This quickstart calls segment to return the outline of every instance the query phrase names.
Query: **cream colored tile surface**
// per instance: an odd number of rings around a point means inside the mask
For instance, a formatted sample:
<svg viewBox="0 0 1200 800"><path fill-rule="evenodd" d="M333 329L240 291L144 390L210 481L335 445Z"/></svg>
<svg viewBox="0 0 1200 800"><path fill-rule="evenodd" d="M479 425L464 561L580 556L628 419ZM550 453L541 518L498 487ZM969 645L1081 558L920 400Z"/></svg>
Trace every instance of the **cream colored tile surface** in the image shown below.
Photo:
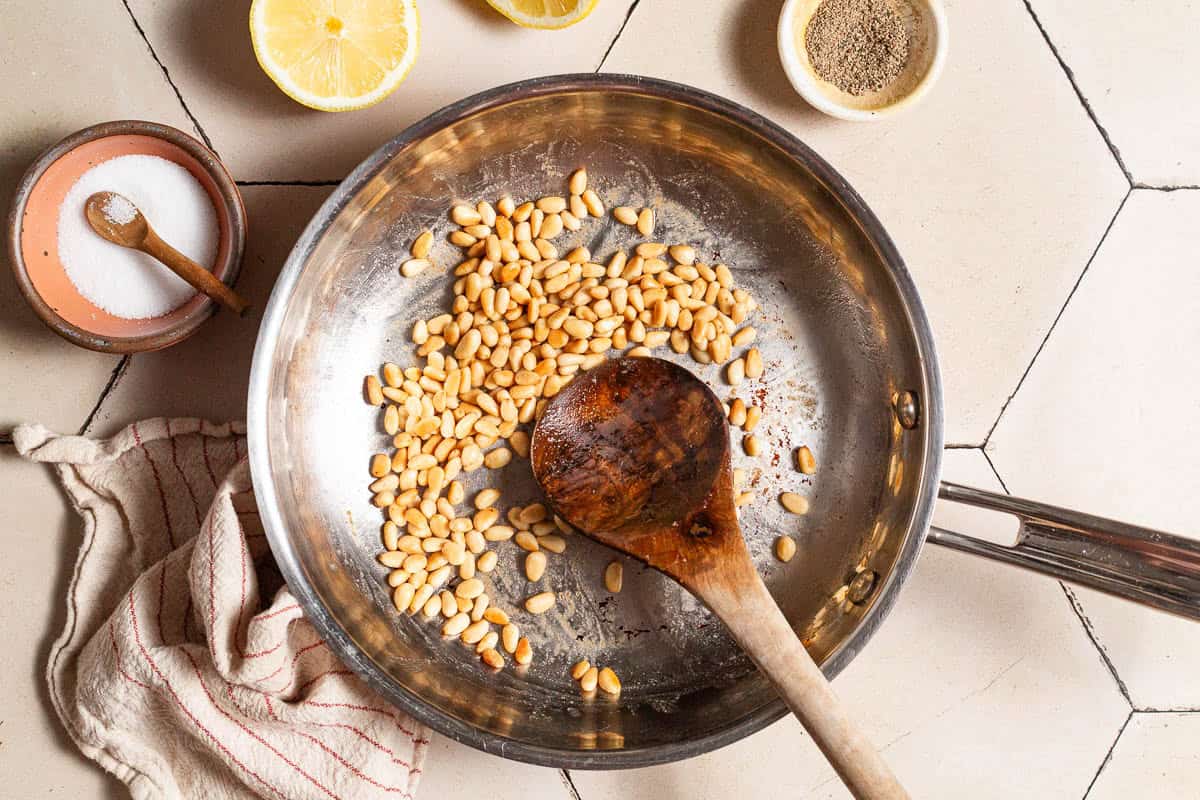
<svg viewBox="0 0 1200 800"><path fill-rule="evenodd" d="M1200 750L1195 746L1200 740L1200 715L1166 714L1139 714L1135 713L1116 745L1089 795L1089 800L1128 800L1132 798L1154 798L1158 800L1193 798L1200 796Z"/></svg>
<svg viewBox="0 0 1200 800"><path fill-rule="evenodd" d="M572 800L571 793L560 772L553 769L534 766L500 758L457 743L445 737L434 734L417 794L420 800L448 800L452 798L487 798L491 800Z"/></svg>
<svg viewBox="0 0 1200 800"><path fill-rule="evenodd" d="M1021 3L947 2L952 31L950 59L939 84L918 110L892 120L867 125L833 120L807 108L787 83L775 50L775 26L780 0L658 0L640 4L605 64L605 71L642 73L686 82L742 102L788 128L833 164L862 193L896 241L918 283L934 325L946 386L947 442L980 444L1022 374L1125 192L1125 181ZM681 36L677 31L690 19L701 20Z"/></svg>
<svg viewBox="0 0 1200 800"><path fill-rule="evenodd" d="M250 180L340 179L375 148L436 109L483 89L537 75L595 70L623 20L631 0L605 0L588 19L562 32L527 31L507 21L479 0L437 0L421 3L421 56L403 85L389 98L369 110L334 115L306 109L283 95L257 66L247 31L249 0L206 2L132 0L131 5L153 44L216 147L238 179Z"/></svg>
<svg viewBox="0 0 1200 800"><path fill-rule="evenodd" d="M190 339L167 351L136 355L98 413L90 434L106 437L134 420L156 416L198 416L219 422L245 419L246 391L258 324L276 277L302 228L332 190L325 187L245 187L243 191L251 232L238 288L257 309L242 319L221 311Z"/></svg>
<svg viewBox="0 0 1200 800"><path fill-rule="evenodd" d="M77 3L70 0L50 0L34 8L17 0L0 0L0 109L0 206L6 216L19 179L40 152L79 128L110 119L143 118L170 124L190 132L190 124L170 87L120 4ZM59 338L41 323L18 290L6 255L0 250L0 387L0 434L6 435L18 422L38 420L61 430L74 431L82 424L119 359L85 351Z"/></svg>
<svg viewBox="0 0 1200 800"><path fill-rule="evenodd" d="M1013 493L1195 537L1199 503L1200 469L1192 445L1200 436L1200 378L1191 366L1193 349L1200 336L1200 276L1195 267L1200 245L1200 192L1134 191L1046 347L998 427L990 448L998 470ZM1136 708L1200 708L1200 636L1194 624L1082 590L1077 593L1097 635L1127 685Z"/></svg>
<svg viewBox="0 0 1200 800"><path fill-rule="evenodd" d="M0 796L11 798L71 797L76 798L128 798L128 793L121 784L79 754L51 709L44 676L50 647L61 632L66 613L64 598L82 536L80 519L71 511L49 468L20 459L11 445L0 446L0 471L8 501L0 505L0 625L5 644L0 650L0 773Z"/></svg>
<svg viewBox="0 0 1200 800"><path fill-rule="evenodd" d="M1055 582L930 546L926 548L897 608L866 649L834 685L915 798L961 798L967 785L973 798L1081 797L1129 709ZM682 763L626 772L572 772L583 800L610 798L668 800L729 797L844 797L848 796L797 723L789 717L750 738L719 751ZM983 488L999 488L980 451L947 452L946 478Z"/></svg>
<svg viewBox="0 0 1200 800"><path fill-rule="evenodd" d="M1074 74L1078 86L1116 146L1135 181L1152 185L1200 185L1200 106L1196 102L1195 76L1200 70L1200 52L1195 45L1200 25L1200 6L1190 2L1157 3L1152 9L1135 3L1095 3L1088 0L1033 0L1032 6L1058 50Z"/></svg>

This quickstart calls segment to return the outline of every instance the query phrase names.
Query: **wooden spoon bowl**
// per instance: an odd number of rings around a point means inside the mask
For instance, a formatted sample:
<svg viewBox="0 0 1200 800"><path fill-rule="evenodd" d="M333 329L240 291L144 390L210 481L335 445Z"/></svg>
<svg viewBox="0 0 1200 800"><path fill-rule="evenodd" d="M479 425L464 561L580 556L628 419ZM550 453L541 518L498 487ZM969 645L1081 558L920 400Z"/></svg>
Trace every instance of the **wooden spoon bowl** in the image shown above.
<svg viewBox="0 0 1200 800"><path fill-rule="evenodd" d="M610 361L576 378L551 400L534 430L530 452L533 472L556 513L588 536L636 558L672 577L704 601L773 684L853 793L861 798L902 798L908 796L866 738L857 729L765 587L752 562L739 528L733 495L728 428L721 405L710 389L684 368L657 358L623 358Z"/></svg>

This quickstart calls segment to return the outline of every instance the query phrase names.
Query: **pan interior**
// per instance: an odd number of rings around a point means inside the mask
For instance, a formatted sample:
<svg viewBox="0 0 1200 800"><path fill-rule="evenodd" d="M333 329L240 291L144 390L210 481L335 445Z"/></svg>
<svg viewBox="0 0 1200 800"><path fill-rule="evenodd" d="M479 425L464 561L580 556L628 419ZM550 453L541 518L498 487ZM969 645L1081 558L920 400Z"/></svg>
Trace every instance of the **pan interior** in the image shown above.
<svg viewBox="0 0 1200 800"><path fill-rule="evenodd" d="M499 567L487 577L493 601L509 610L536 649L528 670L491 673L466 646L440 638L440 624L395 614L378 564L380 512L369 503L367 465L370 454L389 449L377 412L361 400L362 378L386 361L417 363L409 335L414 320L447 310L457 251L444 241L451 202L564 193L569 172L584 164L604 203L657 209L656 241L692 243L705 263L725 262L762 307L752 317L766 365L765 379L738 387L742 399L762 406L764 455L752 460L742 453L740 431L734 431L734 466L746 469L756 498L740 517L749 547L776 600L817 659L834 673L861 647L871 609L900 582L888 580L915 554L923 473L934 432L902 430L890 409L898 391L927 389L927 366L912 326L912 307L883 253L826 181L805 152L793 152L718 110L643 89L581 87L481 105L423 136L391 144L349 196L335 196L313 238L300 242L271 305L275 336L256 354L262 419L268 480L256 474L274 549L291 582L345 659L384 695L455 738L517 758L574 767L624 766L682 757L746 734L783 713L774 693L701 604L661 575L626 561L624 590L614 597L604 590L601 575L614 553L577 535L551 560L544 584L558 592L558 608L540 617L524 613L519 602L533 591L522 575L518 548L501 543ZM503 488L502 507L538 498L527 461L517 459L500 473L481 471L465 477L469 499L486 480ZM619 700L583 701L568 669L580 657L615 669L625 685ZM607 216L557 240L560 252L579 242L602 261L636 235ZM408 280L397 273L413 238L424 229L436 231L435 268ZM734 394L716 366L703 366L663 348L655 353L675 359L707 380L723 400ZM784 489L811 497L808 516L790 516L776 502ZM797 539L798 555L786 565L772 558L772 541L781 533ZM807 444L820 462L817 474L803 477L794 467L793 450Z"/></svg>

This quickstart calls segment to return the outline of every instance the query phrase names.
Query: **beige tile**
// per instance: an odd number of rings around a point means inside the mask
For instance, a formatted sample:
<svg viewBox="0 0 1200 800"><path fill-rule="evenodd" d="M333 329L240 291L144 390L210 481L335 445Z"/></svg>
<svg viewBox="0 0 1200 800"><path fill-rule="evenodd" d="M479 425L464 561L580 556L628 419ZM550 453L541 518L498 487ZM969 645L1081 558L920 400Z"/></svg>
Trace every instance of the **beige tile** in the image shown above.
<svg viewBox="0 0 1200 800"><path fill-rule="evenodd" d="M390 97L371 109L333 115L306 109L283 95L258 67L247 32L249 0L196 3L183 0L132 0L131 5L164 63L169 68L191 108L238 179L340 179L375 148L436 109L481 90L536 75L595 70L622 21L631 0L605 0L589 18L568 29L556 32L528 31L512 24L478 0L437 0L421 3L421 50L417 63L403 85Z"/></svg>
<svg viewBox="0 0 1200 800"><path fill-rule="evenodd" d="M1200 739L1200 714L1143 714L1135 713L1113 749L1110 760L1106 763L1088 795L1088 800L1124 800L1137 797L1165 799L1171 798L1194 798L1200 795L1200 752L1195 745Z"/></svg>
<svg viewBox="0 0 1200 800"><path fill-rule="evenodd" d="M1068 604L1058 583L929 545L922 554L916 570L895 611L864 651L834 685L915 798L961 798L967 785L973 798L1081 797L1129 709ZM610 798L670 800L704 797L843 797L847 796L798 724L789 717L755 736L716 752L677 764L626 772L572 772L583 800ZM970 485L999 489L980 451L948 451L945 477Z"/></svg>
<svg viewBox="0 0 1200 800"><path fill-rule="evenodd" d="M642 73L686 82L742 102L789 129L833 164L860 191L891 233L917 280L934 325L946 386L947 442L980 444L1023 372L1125 193L1125 180L1021 3L946 2L952 31L949 61L940 82L922 105L892 120L869 124L835 121L809 109L790 87L779 64L774 39L780 0L662 0L640 4L604 66L606 71Z"/></svg>
<svg viewBox="0 0 1200 800"><path fill-rule="evenodd" d="M170 87L121 5L50 0L35 7L9 0L0 0L0 54L0 109L0 206L6 216L18 179L41 151L80 128L111 119L140 118L166 123L191 132L189 122ZM17 289L7 257L0 254L0 385L20 387L20 391L0 390L0 435L21 421L40 421L57 430L74 431L82 424L119 359L83 350L62 340L40 322Z"/></svg>
<svg viewBox="0 0 1200 800"><path fill-rule="evenodd" d="M1194 269L1200 238L1195 222L1200 211L1200 191L1158 192L1134 191L1038 360L1001 421L991 443L991 455L1010 490L1017 494L1194 537L1200 504L1195 489L1200 483L1200 467L1190 444L1200 437L1200 378L1189 363L1191 349L1200 335L1200 274ZM1081 590L1079 600L1138 708L1200 708L1200 641L1195 624Z"/></svg>
<svg viewBox="0 0 1200 800"><path fill-rule="evenodd" d="M65 594L82 536L82 522L71 510L48 467L19 459L11 445L0 446L0 479L8 496L21 501L0 503L0 598L0 631L4 632L4 646L0 650L0 773L3 777L2 796L17 798L60 796L86 798L128 798L128 793L120 783L80 754L51 709L45 675L49 649L65 623Z"/></svg>
<svg viewBox="0 0 1200 800"><path fill-rule="evenodd" d="M434 733L427 756L418 792L420 798L488 798L492 800L573 800L570 791L558 770L534 766L489 755Z"/></svg>
<svg viewBox="0 0 1200 800"><path fill-rule="evenodd" d="M1135 3L1109 3L1099 7L1088 0L1032 0L1032 6L1098 119L1107 131L1135 181L1153 185L1200 185L1200 108L1195 101L1195 77L1200 68L1200 54L1195 46L1200 24L1200 7L1190 2L1156 3L1151 14Z"/></svg>
<svg viewBox="0 0 1200 800"><path fill-rule="evenodd" d="M221 311L190 339L166 351L136 355L100 409L89 434L107 436L134 420L156 416L198 416L219 422L244 419L248 378L259 321L277 275L303 227L332 190L326 187L243 187L250 227L243 267L237 288L255 307L244 319Z"/></svg>

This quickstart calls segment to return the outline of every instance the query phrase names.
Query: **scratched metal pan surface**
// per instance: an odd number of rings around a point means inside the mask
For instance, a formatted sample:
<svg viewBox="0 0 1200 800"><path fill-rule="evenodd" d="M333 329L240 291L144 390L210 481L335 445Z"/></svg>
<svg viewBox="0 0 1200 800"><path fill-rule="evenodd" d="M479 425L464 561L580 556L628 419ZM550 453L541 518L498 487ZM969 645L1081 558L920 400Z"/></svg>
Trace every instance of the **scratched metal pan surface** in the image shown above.
<svg viewBox="0 0 1200 800"><path fill-rule="evenodd" d="M609 595L600 576L614 553L576 534L561 557L552 555L543 585L558 592L557 608L539 617L524 612L520 601L530 593L515 544L499 544L499 566L486 577L493 603L508 609L536 650L532 666L492 673L467 646L440 637L440 624L396 614L379 564L381 513L368 502L368 456L389 447L376 410L361 402L362 378L386 361L413 365L412 322L447 310L457 251L444 241L452 202L563 193L569 173L583 164L605 204L656 208L656 241L691 243L705 263L725 262L762 307L753 317L766 366L764 378L738 387L743 400L762 406L763 456L745 457L735 430L735 466L747 470L756 501L741 510L744 535L769 588L828 675L836 675L862 648L893 603L923 540L934 495L941 442L940 388L928 325L904 265L872 212L833 169L791 135L740 106L688 87L636 77L575 75L533 80L492 90L444 109L385 144L349 177L319 211L289 256L265 314L253 366L249 406L250 448L257 498L274 553L292 590L332 647L383 697L448 736L490 752L539 764L577 768L631 767L687 758L744 737L784 715L785 707L704 607L662 575L627 560L623 591ZM609 215L555 241L560 249L584 243L599 261L638 239ZM528 462L518 459L499 473L481 470L466 477L469 498L488 481L501 487L504 505L538 499ZM619 699L583 700L568 668L580 658L615 668L625 685ZM433 269L408 280L397 273L411 240L427 227L437 233ZM898 424L892 403L906 390L922 401L920 423L911 431ZM715 368L661 350L707 380L724 400L733 394ZM775 500L783 489L812 498L807 517L789 516ZM794 470L792 452L802 443L814 450L821 467L811 478ZM796 539L799 553L786 565L772 559L771 542L785 532Z"/></svg>

